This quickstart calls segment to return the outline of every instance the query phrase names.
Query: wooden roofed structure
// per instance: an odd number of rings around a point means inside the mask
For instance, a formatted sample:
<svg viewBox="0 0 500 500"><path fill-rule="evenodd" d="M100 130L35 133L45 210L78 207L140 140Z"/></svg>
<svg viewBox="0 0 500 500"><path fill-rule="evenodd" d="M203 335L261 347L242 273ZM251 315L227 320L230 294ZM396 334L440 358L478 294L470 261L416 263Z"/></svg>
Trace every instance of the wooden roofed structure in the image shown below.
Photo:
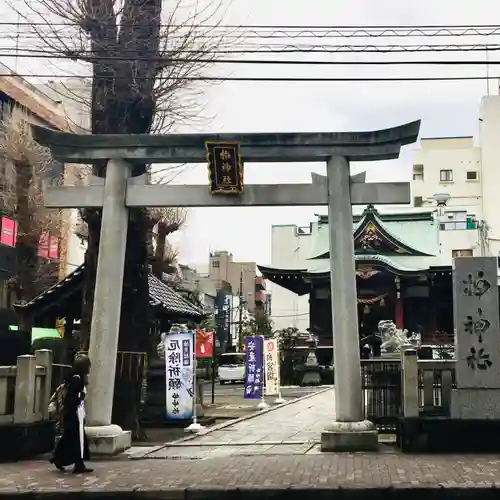
<svg viewBox="0 0 500 500"><path fill-rule="evenodd" d="M421 333L424 339L434 339L436 334L453 336L452 261L440 253L439 242L439 224L430 210L411 210L383 213L370 205L359 215L354 216L354 238L359 330L360 337L374 333L380 320L386 319L394 321L398 327ZM329 223L327 216L318 216L317 221L312 224L312 244L310 256L296 268L258 267L265 278L299 295L310 294L310 330L319 337L323 345L331 345L332 325L330 300Z"/></svg>
<svg viewBox="0 0 500 500"><path fill-rule="evenodd" d="M15 306L18 313L29 316L32 326L53 327L61 318L65 318L64 335L73 331L75 321L81 319L82 303L82 293L86 267L82 264L62 280L44 291L25 304ZM202 309L191 303L173 289L151 274L148 275L149 292L149 303L152 315L144 321L151 321L151 333L155 336L163 331L167 331L172 323L192 321L196 323L202 320L206 314Z"/></svg>

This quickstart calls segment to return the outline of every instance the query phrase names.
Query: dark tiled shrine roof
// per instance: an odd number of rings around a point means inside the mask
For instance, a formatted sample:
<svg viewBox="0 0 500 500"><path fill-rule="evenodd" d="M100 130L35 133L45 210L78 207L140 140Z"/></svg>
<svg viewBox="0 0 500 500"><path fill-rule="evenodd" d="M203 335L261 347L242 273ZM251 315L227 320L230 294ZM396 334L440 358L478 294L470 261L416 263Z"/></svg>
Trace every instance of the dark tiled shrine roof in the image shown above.
<svg viewBox="0 0 500 500"><path fill-rule="evenodd" d="M150 304L152 306L161 306L170 311L182 315L196 317L200 317L204 314L203 310L192 304L171 288L153 275L149 273L148 277Z"/></svg>
<svg viewBox="0 0 500 500"><path fill-rule="evenodd" d="M192 319L200 318L204 315L204 311L191 303L170 287L151 274L148 275L149 294L149 302L151 307L160 308L166 313L170 313L184 317L194 318ZM17 306L35 314L50 308L55 302L67 298L80 291L83 281L85 273L85 268L82 264L66 277L37 296L26 304L21 306Z"/></svg>

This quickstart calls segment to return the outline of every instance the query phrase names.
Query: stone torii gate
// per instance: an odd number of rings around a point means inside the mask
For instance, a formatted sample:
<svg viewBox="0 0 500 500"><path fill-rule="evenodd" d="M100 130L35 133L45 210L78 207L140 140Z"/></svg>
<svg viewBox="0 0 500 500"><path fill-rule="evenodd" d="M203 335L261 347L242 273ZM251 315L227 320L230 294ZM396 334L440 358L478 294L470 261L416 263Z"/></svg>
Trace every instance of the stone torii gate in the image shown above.
<svg viewBox="0 0 500 500"><path fill-rule="evenodd" d="M89 353L93 364L89 387L88 434L95 442L101 439L113 444L110 451L116 451L128 445L130 436L111 424L112 406L129 208L138 207L215 207L328 205L330 229L331 294L334 344L335 386L335 422L321 434L323 451L350 450L369 450L377 447L377 433L373 424L364 419L359 349L353 235L352 205L381 204L405 204L410 202L410 183L365 183L365 174L350 177L349 162L393 159L398 158L401 146L416 142L419 131L420 120L394 128L368 132L247 134L123 135L78 135L58 132L34 126L34 136L39 143L50 148L54 158L62 162L75 163L90 163L97 160L108 160L105 179L96 179L87 187L52 187L45 189L44 204L50 208L102 208L102 222ZM204 163L216 157L214 146L222 145L237 153L232 164L234 177L221 177L226 181L235 181L232 194L212 194L206 186L148 185L144 177L131 178L131 163ZM313 174L312 184L246 185L243 191L241 155L245 162L327 162L327 177ZM231 166L226 163L219 172L219 176L229 172Z"/></svg>

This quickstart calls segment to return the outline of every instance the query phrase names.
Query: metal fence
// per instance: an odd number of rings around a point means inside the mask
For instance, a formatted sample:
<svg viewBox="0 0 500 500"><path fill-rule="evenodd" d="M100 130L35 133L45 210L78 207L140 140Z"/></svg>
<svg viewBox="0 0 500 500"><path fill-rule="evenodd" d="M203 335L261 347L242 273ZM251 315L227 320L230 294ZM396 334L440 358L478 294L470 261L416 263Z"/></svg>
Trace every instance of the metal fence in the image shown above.
<svg viewBox="0 0 500 500"><path fill-rule="evenodd" d="M375 423L380 433L394 433L396 429L398 420L402 412L402 405L401 394L402 390L401 367L401 363L399 359L379 359L361 360L362 385L364 402L365 418Z"/></svg>

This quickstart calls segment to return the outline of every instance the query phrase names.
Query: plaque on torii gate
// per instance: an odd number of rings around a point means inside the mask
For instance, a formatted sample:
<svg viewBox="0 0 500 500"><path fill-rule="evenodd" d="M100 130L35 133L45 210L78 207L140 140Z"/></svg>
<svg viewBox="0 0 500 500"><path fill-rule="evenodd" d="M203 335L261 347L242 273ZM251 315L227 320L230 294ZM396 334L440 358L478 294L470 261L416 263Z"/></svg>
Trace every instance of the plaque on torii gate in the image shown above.
<svg viewBox="0 0 500 500"><path fill-rule="evenodd" d="M373 424L364 420L358 337L357 303L354 258L352 205L381 204L408 204L410 200L410 183L365 183L365 173L350 177L349 162L394 159L398 157L401 147L415 142L419 134L420 120L394 128L368 132L313 133L201 134L139 135L78 135L58 132L41 127L34 126L34 136L39 143L50 148L54 159L69 163L88 163L108 160L105 178L93 178L90 186L47 187L44 193L44 204L50 208L102 208L102 220L89 353L93 363L89 394L88 422L90 434L107 436L113 431L110 427L119 325L128 217L128 209L143 207L222 207L328 205L330 228L331 293L335 375L335 418L322 435L322 449L326 451L348 449L372 449L377 446L377 434ZM146 176L131 178L131 163L203 163L209 160L216 144L232 145L234 165L241 167L240 179L225 180L234 187L223 194L215 184L208 185L148 185ZM243 184L243 161L247 164L251 162L327 162L327 176L312 174L312 182L307 184Z"/></svg>

